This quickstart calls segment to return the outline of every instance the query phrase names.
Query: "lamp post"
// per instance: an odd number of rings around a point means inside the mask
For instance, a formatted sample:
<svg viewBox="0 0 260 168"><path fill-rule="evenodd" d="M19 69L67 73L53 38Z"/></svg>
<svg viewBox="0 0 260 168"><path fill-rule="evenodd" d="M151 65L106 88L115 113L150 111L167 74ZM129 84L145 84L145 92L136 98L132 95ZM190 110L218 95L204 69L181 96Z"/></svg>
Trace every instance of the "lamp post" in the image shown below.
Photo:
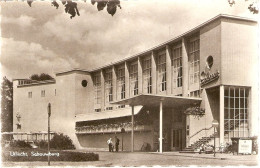
<svg viewBox="0 0 260 168"><path fill-rule="evenodd" d="M216 136L215 133L215 129L219 126L219 122L217 120L213 120L212 123L213 128L214 126L214 158L215 156L215 152L216 154L215 148L216 150L215 144L215 140Z"/></svg>
<svg viewBox="0 0 260 168"><path fill-rule="evenodd" d="M49 157L50 151L50 123L51 109L51 104L49 103L47 108L48 114L48 166L50 166L50 155Z"/></svg>

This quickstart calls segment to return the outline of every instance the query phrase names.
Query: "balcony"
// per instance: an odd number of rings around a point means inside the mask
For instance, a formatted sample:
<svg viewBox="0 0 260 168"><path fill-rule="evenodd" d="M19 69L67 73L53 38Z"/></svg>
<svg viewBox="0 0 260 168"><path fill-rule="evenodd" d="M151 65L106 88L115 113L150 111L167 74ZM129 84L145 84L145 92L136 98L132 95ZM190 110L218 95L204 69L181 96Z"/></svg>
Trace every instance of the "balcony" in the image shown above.
<svg viewBox="0 0 260 168"><path fill-rule="evenodd" d="M83 126L81 127L76 127L76 134L97 134L114 133L120 133L122 127L107 127L93 126ZM151 131L152 129L152 125L138 125L134 126L134 131ZM129 132L133 129L132 128L131 126L126 126L128 127L123 127L125 130L125 132Z"/></svg>

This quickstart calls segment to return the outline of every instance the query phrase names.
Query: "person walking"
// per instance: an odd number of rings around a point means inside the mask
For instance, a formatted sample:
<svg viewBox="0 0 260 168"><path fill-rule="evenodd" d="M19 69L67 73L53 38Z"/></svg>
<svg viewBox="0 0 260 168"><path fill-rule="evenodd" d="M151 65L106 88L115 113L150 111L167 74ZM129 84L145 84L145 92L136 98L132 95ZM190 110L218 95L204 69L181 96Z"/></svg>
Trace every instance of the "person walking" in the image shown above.
<svg viewBox="0 0 260 168"><path fill-rule="evenodd" d="M107 142L107 143L109 147L109 152L113 152L113 148L112 150L113 146L112 138L109 138Z"/></svg>
<svg viewBox="0 0 260 168"><path fill-rule="evenodd" d="M120 151L119 150L119 144L120 140L116 137L118 136L115 136L115 142L116 152Z"/></svg>

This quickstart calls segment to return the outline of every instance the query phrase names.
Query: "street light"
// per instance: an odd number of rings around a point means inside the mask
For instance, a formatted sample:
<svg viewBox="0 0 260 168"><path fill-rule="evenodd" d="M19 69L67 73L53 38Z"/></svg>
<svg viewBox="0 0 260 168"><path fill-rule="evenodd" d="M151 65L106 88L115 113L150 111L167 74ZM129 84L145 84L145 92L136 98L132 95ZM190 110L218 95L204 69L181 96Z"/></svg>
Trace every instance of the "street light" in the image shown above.
<svg viewBox="0 0 260 168"><path fill-rule="evenodd" d="M48 166L50 166L50 155L49 157L50 153L50 123L51 109L51 104L49 103L47 108L48 114Z"/></svg>
<svg viewBox="0 0 260 168"><path fill-rule="evenodd" d="M213 120L212 123L213 128L214 126L214 158L215 156L215 152L216 154L215 149L215 137L216 137L215 133L215 129L219 126L219 122L217 120Z"/></svg>

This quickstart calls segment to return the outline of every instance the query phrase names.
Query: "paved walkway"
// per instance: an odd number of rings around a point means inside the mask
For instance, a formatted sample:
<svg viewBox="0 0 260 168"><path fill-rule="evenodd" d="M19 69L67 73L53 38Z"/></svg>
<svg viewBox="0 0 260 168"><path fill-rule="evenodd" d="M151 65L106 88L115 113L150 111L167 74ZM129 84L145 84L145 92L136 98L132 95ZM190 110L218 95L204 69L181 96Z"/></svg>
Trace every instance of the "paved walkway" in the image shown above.
<svg viewBox="0 0 260 168"><path fill-rule="evenodd" d="M203 154L195 153L184 153L174 152L170 151L172 152L165 152L161 153L157 152L151 152L149 153L161 155L177 156L188 157L199 158L212 159L229 160L259 160L259 156L257 155L241 155L243 154L236 155L238 154L233 155L232 153L226 154L228 153L216 153L215 157L214 158L214 154L209 154L201 153Z"/></svg>
<svg viewBox="0 0 260 168"><path fill-rule="evenodd" d="M83 167L90 166L100 167L119 166L144 166L142 165L151 166L157 166L155 165L164 166L191 166L189 165L206 166L208 165L213 166L254 166L258 165L258 155L243 155L223 154L217 153L215 158L212 154L206 154L190 153L168 152L161 153L157 152L133 152L135 153L127 152L115 152L101 151L79 150L75 151L90 152L98 153L100 157L100 161L78 162L51 162L51 166L70 166L74 167L79 166ZM9 162L4 164L1 166L14 167L19 166L26 167L43 166L47 166L47 162Z"/></svg>

